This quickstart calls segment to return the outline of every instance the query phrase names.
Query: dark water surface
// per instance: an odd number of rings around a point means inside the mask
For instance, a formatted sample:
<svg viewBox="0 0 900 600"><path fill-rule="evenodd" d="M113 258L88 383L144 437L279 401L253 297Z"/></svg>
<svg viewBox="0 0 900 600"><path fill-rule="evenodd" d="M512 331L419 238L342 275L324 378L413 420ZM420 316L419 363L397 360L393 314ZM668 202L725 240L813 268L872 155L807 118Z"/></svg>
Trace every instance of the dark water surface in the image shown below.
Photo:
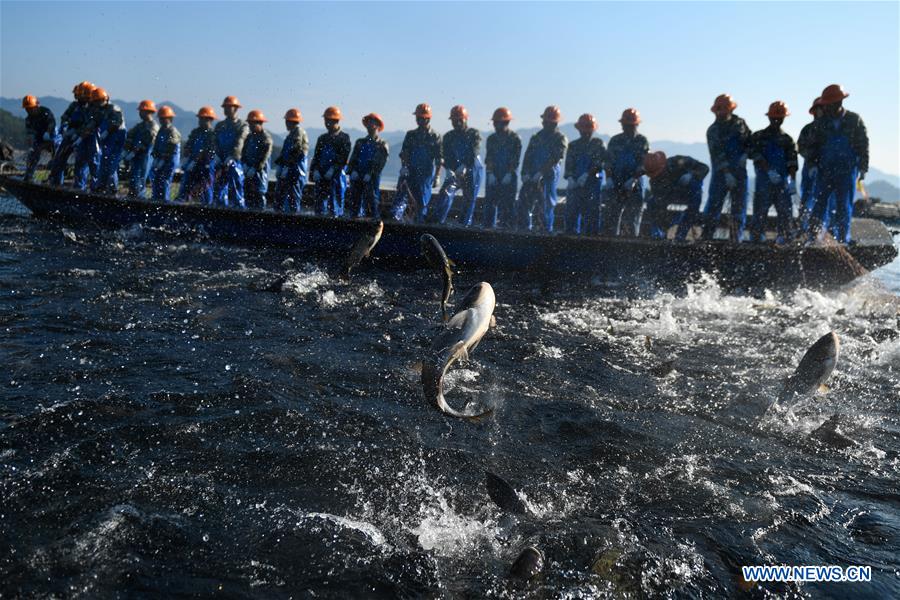
<svg viewBox="0 0 900 600"><path fill-rule="evenodd" d="M459 408L468 400L497 406L494 418L478 424L450 420L422 400L416 367L438 324L440 287L437 275L366 266L349 283L330 274L338 263L299 256L282 294L255 290L284 272L282 253L183 242L138 229L109 233L61 229L23 217L1 216L0 225L0 587L3 596L137 597L185 594L253 597L540 596L710 597L739 595L735 574L741 564L872 565L871 584L765 585L776 596L871 598L900 597L900 345L895 274L876 274L840 290L731 296L706 279L679 293L643 291L640 296L583 281L541 282L522 274L489 277L498 298L497 322L467 363L451 371L447 400ZM842 337L842 354L829 392L785 413L765 410L807 347L831 328ZM483 482L487 468L519 488L533 514L513 521L490 502ZM505 573L526 544L539 546L548 563L543 575L526 585L508 583ZM807 435L834 413L842 415L840 430L858 444L845 449ZM464 273L457 278L457 297L481 277Z"/></svg>

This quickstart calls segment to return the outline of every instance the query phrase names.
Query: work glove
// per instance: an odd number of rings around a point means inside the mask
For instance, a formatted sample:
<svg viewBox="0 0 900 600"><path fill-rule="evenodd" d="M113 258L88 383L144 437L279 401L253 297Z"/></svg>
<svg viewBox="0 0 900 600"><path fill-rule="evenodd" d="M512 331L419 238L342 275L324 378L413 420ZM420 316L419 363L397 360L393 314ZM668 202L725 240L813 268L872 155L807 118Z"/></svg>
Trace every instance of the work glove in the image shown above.
<svg viewBox="0 0 900 600"><path fill-rule="evenodd" d="M580 176L578 177L577 182L578 186L584 186L587 182L589 175L589 173L585 172Z"/></svg>
<svg viewBox="0 0 900 600"><path fill-rule="evenodd" d="M686 186L690 184L692 180L692 174L688 173L686 173L681 176L678 181L679 185L684 186Z"/></svg>
<svg viewBox="0 0 900 600"><path fill-rule="evenodd" d="M320 175L318 170L314 170L312 173L312 177L311 177L313 182L318 182L320 178Z"/></svg>
<svg viewBox="0 0 900 600"><path fill-rule="evenodd" d="M737 184L737 180L735 176L729 172L724 175L725 179L726 187L730 189L736 188Z"/></svg>
<svg viewBox="0 0 900 600"><path fill-rule="evenodd" d="M356 171L352 171L349 178L351 182L352 181L356 181L359 177L358 173Z"/></svg>
<svg viewBox="0 0 900 600"><path fill-rule="evenodd" d="M512 182L512 173L506 173L501 180L502 185L510 185Z"/></svg>
<svg viewBox="0 0 900 600"><path fill-rule="evenodd" d="M454 172L454 176L457 180L461 182L463 179L466 173L466 167L462 166L459 166Z"/></svg>
<svg viewBox="0 0 900 600"><path fill-rule="evenodd" d="M366 174L363 178L363 182L365 183L369 183L371 180L371 174Z"/></svg>
<svg viewBox="0 0 900 600"><path fill-rule="evenodd" d="M333 167L329 167L329 169L325 172L324 177L326 179L330 180L333 178L334 174L334 169Z"/></svg>
<svg viewBox="0 0 900 600"><path fill-rule="evenodd" d="M777 185L781 183L782 179L781 175L774 170L769 170L767 174L770 182L773 185Z"/></svg>
<svg viewBox="0 0 900 600"><path fill-rule="evenodd" d="M402 166L400 170L399 175L401 177L407 177L409 174L409 170L407 166Z"/></svg>
<svg viewBox="0 0 900 600"><path fill-rule="evenodd" d="M498 182L496 176L492 173L488 173L487 176L487 185L490 186L496 186Z"/></svg>
<svg viewBox="0 0 900 600"><path fill-rule="evenodd" d="M572 177L567 179L567 189L571 190L575 190L578 186L578 183L576 178Z"/></svg>
<svg viewBox="0 0 900 600"><path fill-rule="evenodd" d="M225 161L224 165L226 168L230 168L234 166L236 162L233 158L229 158Z"/></svg>
<svg viewBox="0 0 900 600"><path fill-rule="evenodd" d="M245 170L245 177L250 178L251 178L255 175L256 171L256 169L252 167L250 167Z"/></svg>
<svg viewBox="0 0 900 600"><path fill-rule="evenodd" d="M816 166L812 166L808 171L808 175L812 178L816 178L818 174L818 169Z"/></svg>
<svg viewBox="0 0 900 600"><path fill-rule="evenodd" d="M788 183L787 188L788 194L792 196L796 194L797 194L797 190L795 181L792 178Z"/></svg>

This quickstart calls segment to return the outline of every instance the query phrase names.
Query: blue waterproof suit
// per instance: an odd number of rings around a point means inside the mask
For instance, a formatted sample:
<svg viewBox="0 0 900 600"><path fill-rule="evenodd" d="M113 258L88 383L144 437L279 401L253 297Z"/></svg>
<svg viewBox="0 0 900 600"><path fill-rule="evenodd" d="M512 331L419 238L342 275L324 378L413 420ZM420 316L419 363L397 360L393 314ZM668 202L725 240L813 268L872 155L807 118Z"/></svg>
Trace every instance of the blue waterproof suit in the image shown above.
<svg viewBox="0 0 900 600"><path fill-rule="evenodd" d="M715 121L707 130L707 139L712 167L712 172L707 203L704 212L703 239L712 239L718 224L726 196L730 195L732 224L731 236L733 241L740 242L743 238L746 222L748 191L748 176L746 163L751 151L751 132L744 120L733 113L728 119Z"/></svg>
<svg viewBox="0 0 900 600"><path fill-rule="evenodd" d="M522 144L520 137L511 129L491 134L486 140L486 165L487 177L482 226L488 228L497 227L498 219L501 227L512 228L515 224L515 204L518 185L518 171L521 158Z"/></svg>

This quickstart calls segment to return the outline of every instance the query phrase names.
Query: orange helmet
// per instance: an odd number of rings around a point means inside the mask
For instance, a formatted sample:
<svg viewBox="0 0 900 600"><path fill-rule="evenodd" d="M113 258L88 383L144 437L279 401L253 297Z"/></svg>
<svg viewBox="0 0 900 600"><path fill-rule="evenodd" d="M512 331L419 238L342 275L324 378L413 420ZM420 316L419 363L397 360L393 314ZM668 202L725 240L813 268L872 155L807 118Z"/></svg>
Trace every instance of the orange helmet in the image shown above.
<svg viewBox="0 0 900 600"><path fill-rule="evenodd" d="M774 118L784 118L790 115L787 105L782 101L776 101L771 103L767 112L766 116Z"/></svg>
<svg viewBox="0 0 900 600"><path fill-rule="evenodd" d="M729 94L720 94L715 100L710 110L715 113L730 112L734 110L737 106L737 104Z"/></svg>
<svg viewBox="0 0 900 600"><path fill-rule="evenodd" d="M513 117L512 116L511 110L506 107L500 107L495 110L492 117L492 121L496 122L501 121L511 121Z"/></svg>
<svg viewBox="0 0 900 600"><path fill-rule="evenodd" d="M430 118L432 117L432 110L429 104L425 103L421 103L416 106L413 114L417 117Z"/></svg>
<svg viewBox="0 0 900 600"><path fill-rule="evenodd" d="M231 106L232 107L241 108L242 106L236 96L226 96L221 105L223 107L227 107Z"/></svg>
<svg viewBox="0 0 900 600"><path fill-rule="evenodd" d="M816 111L821 105L821 97L817 97L813 102L809 110L809 114L814 115Z"/></svg>
<svg viewBox="0 0 900 600"><path fill-rule="evenodd" d="M542 120L546 120L554 123L558 123L561 121L562 117L561 111L558 106L552 105L547 107L546 107L541 116Z"/></svg>
<svg viewBox="0 0 900 600"><path fill-rule="evenodd" d="M177 115L172 108L164 104L159 110L158 115L159 118L173 118Z"/></svg>
<svg viewBox="0 0 900 600"><path fill-rule="evenodd" d="M157 112L155 104L152 100L144 100L139 103L138 110L140 111Z"/></svg>
<svg viewBox="0 0 900 600"><path fill-rule="evenodd" d="M820 99L821 105L827 105L836 103L841 101L849 96L849 94L843 90L842 86L838 84L832 84L823 89Z"/></svg>
<svg viewBox="0 0 900 600"><path fill-rule="evenodd" d="M247 116L247 121L253 123L263 123L268 121L262 111L258 110L251 110Z"/></svg>
<svg viewBox="0 0 900 600"><path fill-rule="evenodd" d="M467 109L462 105L457 105L451 108L450 115L449 119L456 119L467 120L469 115Z"/></svg>
<svg viewBox="0 0 900 600"><path fill-rule="evenodd" d="M666 166L667 157L665 153L661 151L656 151L645 155L643 159L643 168L645 172L650 178L654 178L660 175L665 170Z"/></svg>
<svg viewBox="0 0 900 600"><path fill-rule="evenodd" d="M26 95L22 101L22 108L26 109L35 108L39 106L39 102L35 96L31 95Z"/></svg>
<svg viewBox="0 0 900 600"><path fill-rule="evenodd" d="M94 102L101 101L109 101L109 96L105 89L101 87L95 87L90 94L90 101Z"/></svg>
<svg viewBox="0 0 900 600"><path fill-rule="evenodd" d="M581 115L575 125L576 129L581 132L586 131L592 131L590 132L597 131L598 125L594 116L588 113L586 113Z"/></svg>
<svg viewBox="0 0 900 600"><path fill-rule="evenodd" d="M373 123L376 127L378 131L383 131L385 126L382 118L376 113L370 113L362 118L362 123L365 127L369 123Z"/></svg>
<svg viewBox="0 0 900 600"><path fill-rule="evenodd" d="M641 124L641 119L640 114L638 110L634 108L629 108L624 110L619 121L623 124L636 125Z"/></svg>
<svg viewBox="0 0 900 600"><path fill-rule="evenodd" d="M296 108L291 108L285 113L284 117L285 121L291 122L298 123L302 122L303 118L300 110Z"/></svg>
<svg viewBox="0 0 900 600"><path fill-rule="evenodd" d="M82 81L74 86L72 91L75 98L80 99L82 95L86 89L93 88L93 84L87 81Z"/></svg>
<svg viewBox="0 0 900 600"><path fill-rule="evenodd" d="M89 82L81 82L83 83L78 85L80 86L79 91L75 93L76 99L80 101L86 101L90 100L91 94L96 87L95 85Z"/></svg>
<svg viewBox="0 0 900 600"><path fill-rule="evenodd" d="M214 120L218 118L214 110L211 106L202 106L199 110L196 116L200 118L206 118Z"/></svg>
<svg viewBox="0 0 900 600"><path fill-rule="evenodd" d="M340 108L336 106L330 106L326 108L323 114L323 118L328 120L332 120L339 121L342 119L342 113Z"/></svg>

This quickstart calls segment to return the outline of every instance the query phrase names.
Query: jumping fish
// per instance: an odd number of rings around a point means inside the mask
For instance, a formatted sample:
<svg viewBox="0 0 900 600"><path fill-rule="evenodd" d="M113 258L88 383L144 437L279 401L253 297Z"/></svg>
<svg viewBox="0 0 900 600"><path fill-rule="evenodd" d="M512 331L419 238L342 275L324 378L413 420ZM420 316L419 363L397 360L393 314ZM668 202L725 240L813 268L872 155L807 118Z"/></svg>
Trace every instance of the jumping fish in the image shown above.
<svg viewBox="0 0 900 600"><path fill-rule="evenodd" d="M347 258L345 265L345 277L349 278L350 272L354 268L365 258L369 256L372 250L378 243L382 235L384 226L383 222L379 219L374 225L371 230L364 232L357 241L351 250Z"/></svg>
<svg viewBox="0 0 900 600"><path fill-rule="evenodd" d="M434 339L428 354L423 362L421 380L426 399L437 406L445 414L456 417L472 419L487 416L492 413L494 409L488 409L482 412L460 412L453 409L447 404L443 394L443 380L447 370L454 362L460 359L467 360L470 352L476 347L490 326L492 314L495 306L495 297L492 287L487 282L481 282L472 287L459 304L458 311L448 322L445 329Z"/></svg>
<svg viewBox="0 0 900 600"><path fill-rule="evenodd" d="M840 344L838 336L833 332L829 332L820 338L807 350L793 374L787 379L779 399L780 404L788 403L798 397L805 397L811 395L824 384L833 371L839 356Z"/></svg>
<svg viewBox="0 0 900 600"><path fill-rule="evenodd" d="M541 551L535 546L526 546L520 553L510 568L509 577L514 579L525 580L529 580L542 571L544 567L544 557Z"/></svg>
<svg viewBox="0 0 900 600"><path fill-rule="evenodd" d="M443 248L435 237L426 233L420 239L422 251L429 265L441 274L443 285L441 304L442 316L445 323L448 320L447 303L453 291L452 279L454 263L448 258Z"/></svg>
<svg viewBox="0 0 900 600"><path fill-rule="evenodd" d="M526 514L528 509L514 489L510 484L498 476L486 470L486 483L488 494L492 501L503 510L509 513L516 514Z"/></svg>

